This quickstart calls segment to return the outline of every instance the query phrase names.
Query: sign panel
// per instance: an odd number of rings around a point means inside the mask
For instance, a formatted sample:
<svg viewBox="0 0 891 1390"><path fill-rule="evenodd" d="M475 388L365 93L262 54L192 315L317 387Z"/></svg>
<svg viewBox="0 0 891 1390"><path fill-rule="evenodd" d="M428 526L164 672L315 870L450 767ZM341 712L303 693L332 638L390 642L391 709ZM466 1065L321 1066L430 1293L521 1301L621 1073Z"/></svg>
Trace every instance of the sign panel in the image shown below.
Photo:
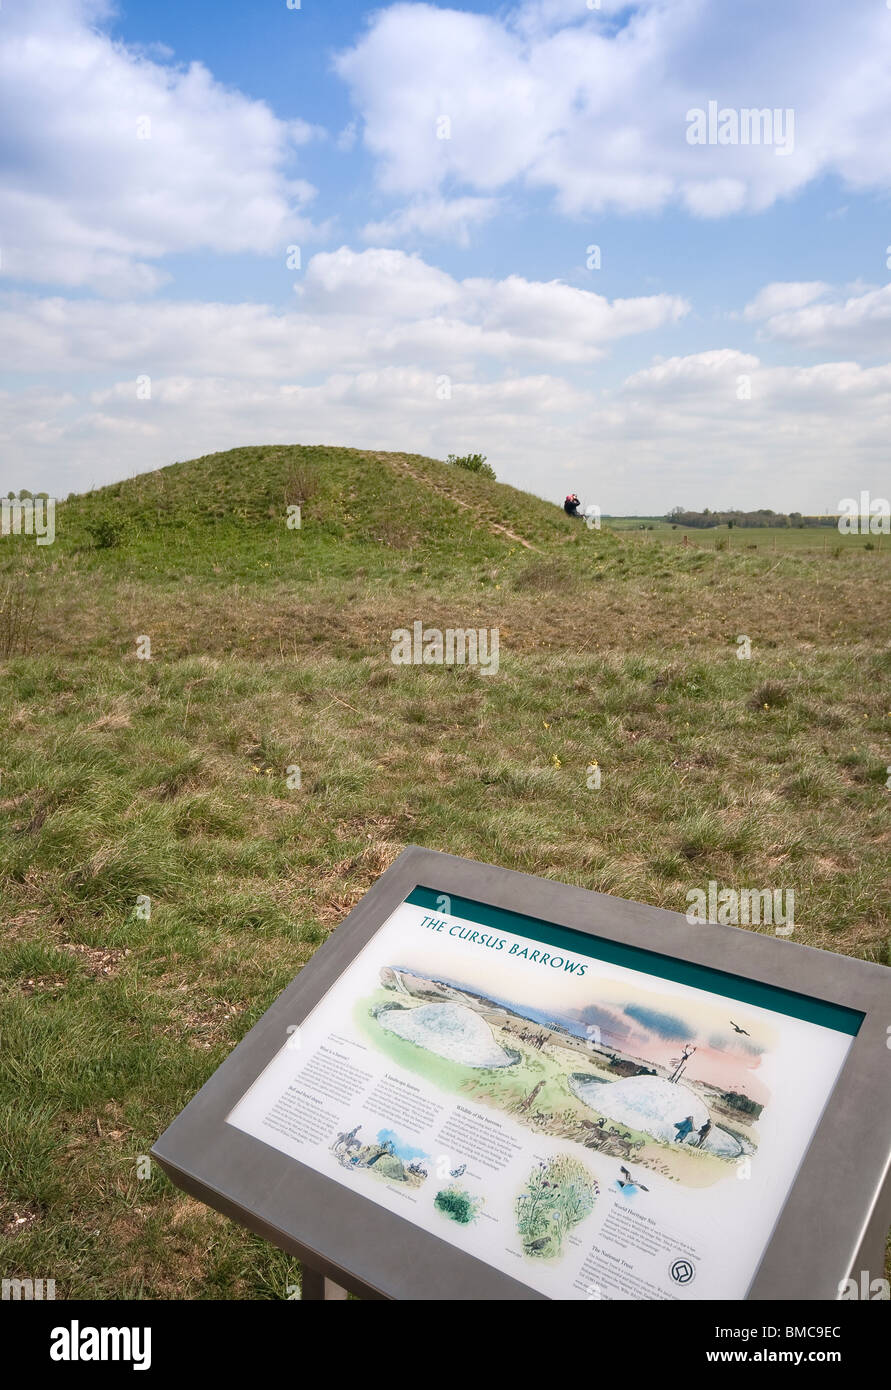
<svg viewBox="0 0 891 1390"><path fill-rule="evenodd" d="M343 970L225 1117L230 1125L547 1297L558 1299L739 1299L745 1296L864 1015L855 1010L629 944L416 886Z"/></svg>

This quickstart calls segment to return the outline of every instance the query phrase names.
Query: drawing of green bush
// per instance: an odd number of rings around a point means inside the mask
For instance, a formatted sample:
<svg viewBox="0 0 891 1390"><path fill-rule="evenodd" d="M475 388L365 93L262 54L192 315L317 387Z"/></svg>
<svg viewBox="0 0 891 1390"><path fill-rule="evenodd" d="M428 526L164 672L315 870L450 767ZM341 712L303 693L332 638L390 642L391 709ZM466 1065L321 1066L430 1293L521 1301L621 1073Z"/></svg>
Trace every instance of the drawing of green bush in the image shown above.
<svg viewBox="0 0 891 1390"><path fill-rule="evenodd" d="M453 1185L438 1192L434 1199L434 1206L443 1215L449 1219L463 1225L469 1224L476 1218L482 1204L481 1199L474 1197L463 1188Z"/></svg>

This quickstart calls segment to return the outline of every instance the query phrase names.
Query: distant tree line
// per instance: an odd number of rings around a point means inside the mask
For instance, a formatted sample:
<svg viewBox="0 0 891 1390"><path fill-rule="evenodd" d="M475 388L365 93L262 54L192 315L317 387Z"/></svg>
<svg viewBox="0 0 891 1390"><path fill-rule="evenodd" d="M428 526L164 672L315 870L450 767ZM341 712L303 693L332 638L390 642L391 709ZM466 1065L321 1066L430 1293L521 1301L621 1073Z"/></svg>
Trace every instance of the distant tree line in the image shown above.
<svg viewBox="0 0 891 1390"><path fill-rule="evenodd" d="M767 508L750 511L733 510L715 511L706 508L701 511L689 510L677 505L663 518L672 524L689 528L708 528L724 525L729 527L752 528L770 527L774 528L837 527L838 521L837 516L807 516L799 512L779 513Z"/></svg>
<svg viewBox="0 0 891 1390"><path fill-rule="evenodd" d="M754 1101L745 1094L730 1090L721 1093L721 1097L725 1104L756 1118L760 1117L764 1105Z"/></svg>

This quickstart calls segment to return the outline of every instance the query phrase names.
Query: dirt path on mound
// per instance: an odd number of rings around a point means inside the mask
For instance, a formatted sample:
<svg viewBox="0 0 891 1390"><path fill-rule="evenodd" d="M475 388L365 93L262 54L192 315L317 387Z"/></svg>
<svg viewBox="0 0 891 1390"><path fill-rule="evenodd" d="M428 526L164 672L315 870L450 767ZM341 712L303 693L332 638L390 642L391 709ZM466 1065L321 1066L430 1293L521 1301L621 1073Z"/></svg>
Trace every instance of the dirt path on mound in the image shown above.
<svg viewBox="0 0 891 1390"><path fill-rule="evenodd" d="M545 553L521 536L495 520L493 516L475 507L454 493L444 484L425 475L405 460L388 455L377 455L378 461L385 462L425 486L437 492L461 508L470 511L480 523L493 532L500 533L518 544L538 554Z"/></svg>

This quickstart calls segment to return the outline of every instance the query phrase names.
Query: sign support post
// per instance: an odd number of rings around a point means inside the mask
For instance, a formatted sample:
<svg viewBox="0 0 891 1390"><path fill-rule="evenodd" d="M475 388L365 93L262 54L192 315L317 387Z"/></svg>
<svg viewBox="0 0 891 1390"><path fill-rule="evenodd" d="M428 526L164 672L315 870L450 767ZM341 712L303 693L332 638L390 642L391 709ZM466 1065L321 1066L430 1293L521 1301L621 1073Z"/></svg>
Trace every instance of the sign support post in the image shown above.
<svg viewBox="0 0 891 1390"><path fill-rule="evenodd" d="M349 1296L348 1291L310 1265L303 1263L301 1269L301 1301L346 1301Z"/></svg>

